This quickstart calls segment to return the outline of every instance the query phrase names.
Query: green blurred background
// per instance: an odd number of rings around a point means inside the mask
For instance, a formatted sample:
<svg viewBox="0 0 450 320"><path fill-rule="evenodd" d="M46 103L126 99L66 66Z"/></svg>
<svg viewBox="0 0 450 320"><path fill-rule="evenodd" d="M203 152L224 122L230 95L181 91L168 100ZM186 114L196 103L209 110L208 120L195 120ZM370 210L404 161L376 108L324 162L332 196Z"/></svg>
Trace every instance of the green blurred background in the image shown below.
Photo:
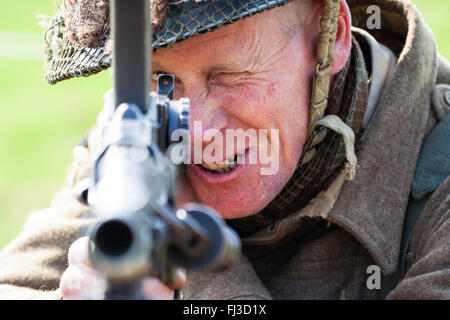
<svg viewBox="0 0 450 320"><path fill-rule="evenodd" d="M0 142L2 146L2 155L0 159L0 249L19 233L27 216L31 211L48 206L53 194L60 189L65 178L65 170L72 161L73 146L78 142L95 122L95 118L102 107L102 94L111 87L110 72L105 72L93 77L76 79L53 86L47 85L43 79L45 72L43 65L42 43L43 35L42 28L38 26L38 14L52 16L55 12L55 0L32 0L25 3L18 1L2 1L0 8ZM450 9L450 0L414 0L416 4L436 36L441 54L450 60L450 38L448 34L449 28L447 22Z"/></svg>

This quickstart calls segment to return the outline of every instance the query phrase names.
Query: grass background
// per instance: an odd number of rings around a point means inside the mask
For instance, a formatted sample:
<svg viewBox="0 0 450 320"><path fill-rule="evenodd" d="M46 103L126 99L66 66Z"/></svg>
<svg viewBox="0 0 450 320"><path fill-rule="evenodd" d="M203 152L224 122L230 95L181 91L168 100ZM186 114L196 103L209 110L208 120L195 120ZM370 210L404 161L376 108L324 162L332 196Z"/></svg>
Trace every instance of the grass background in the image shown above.
<svg viewBox="0 0 450 320"><path fill-rule="evenodd" d="M38 14L53 15L55 11L55 4L53 0L32 0L25 5L18 1L3 1L0 7L0 142L1 146L0 167L0 249L19 233L29 212L41 208L47 207L53 194L61 187L65 177L65 170L72 161L72 148L84 135L90 126L95 123L96 116L102 107L102 94L111 87L110 72L104 72L94 77L77 79L51 86L43 80L45 70L43 66L41 50L43 34L36 17ZM450 42L448 22L448 12L450 12L450 0L415 0L414 2L422 13L438 40L439 52L450 60Z"/></svg>

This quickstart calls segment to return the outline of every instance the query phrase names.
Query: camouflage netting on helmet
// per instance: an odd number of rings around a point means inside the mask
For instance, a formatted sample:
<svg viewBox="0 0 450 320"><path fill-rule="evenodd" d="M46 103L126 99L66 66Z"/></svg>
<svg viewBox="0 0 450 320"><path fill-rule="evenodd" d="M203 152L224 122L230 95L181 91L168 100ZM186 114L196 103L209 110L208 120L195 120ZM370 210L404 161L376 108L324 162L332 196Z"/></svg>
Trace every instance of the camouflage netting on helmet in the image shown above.
<svg viewBox="0 0 450 320"><path fill-rule="evenodd" d="M109 9L109 0L66 0L58 16L54 18L45 38L46 42L47 63L49 68L46 78L47 82L54 84L60 81L76 77L93 75L111 66L111 51ZM170 46L178 42L203 33L215 30L223 26L272 8L286 4L293 0L217 0L213 1L175 0L156 0L151 2L153 35L152 40L152 46L153 50Z"/></svg>

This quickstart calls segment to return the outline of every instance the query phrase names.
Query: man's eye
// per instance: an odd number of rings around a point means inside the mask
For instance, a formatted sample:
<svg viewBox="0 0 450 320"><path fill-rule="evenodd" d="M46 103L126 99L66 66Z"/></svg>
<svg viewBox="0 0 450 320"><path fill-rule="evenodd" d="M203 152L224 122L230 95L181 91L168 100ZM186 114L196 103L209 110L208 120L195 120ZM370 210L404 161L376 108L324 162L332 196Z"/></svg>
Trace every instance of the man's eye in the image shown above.
<svg viewBox="0 0 450 320"><path fill-rule="evenodd" d="M233 84L239 82L239 81L244 79L248 76L249 72L221 72L210 77L209 82L213 84Z"/></svg>

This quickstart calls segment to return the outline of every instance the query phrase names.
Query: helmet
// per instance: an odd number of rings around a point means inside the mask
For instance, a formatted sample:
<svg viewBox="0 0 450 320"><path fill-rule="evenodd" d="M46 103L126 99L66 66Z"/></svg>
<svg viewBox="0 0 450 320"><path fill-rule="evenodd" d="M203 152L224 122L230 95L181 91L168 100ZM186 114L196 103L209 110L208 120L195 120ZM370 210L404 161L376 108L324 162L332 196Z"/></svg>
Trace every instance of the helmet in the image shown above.
<svg viewBox="0 0 450 320"><path fill-rule="evenodd" d="M53 20L45 38L49 68L46 79L51 84L74 77L91 75L111 67L111 49L108 44L110 39L109 2L104 0L66 0L60 13ZM230 24L238 20L278 6L283 5L293 0L214 0L210 1L178 0L152 0L151 3L153 28L152 43L153 50L170 46L178 42L203 33L215 30L225 25Z"/></svg>

